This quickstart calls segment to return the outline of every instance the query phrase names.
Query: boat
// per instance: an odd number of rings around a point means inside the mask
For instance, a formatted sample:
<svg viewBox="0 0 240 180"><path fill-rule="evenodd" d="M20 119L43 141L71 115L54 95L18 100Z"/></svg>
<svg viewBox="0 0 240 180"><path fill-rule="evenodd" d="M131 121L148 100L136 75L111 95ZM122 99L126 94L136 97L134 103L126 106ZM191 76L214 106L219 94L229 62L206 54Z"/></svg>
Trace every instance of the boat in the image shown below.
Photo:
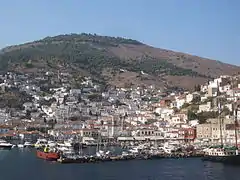
<svg viewBox="0 0 240 180"><path fill-rule="evenodd" d="M54 141L48 141L47 144L50 148L56 147L57 145L58 144Z"/></svg>
<svg viewBox="0 0 240 180"><path fill-rule="evenodd" d="M134 147L131 149L129 149L129 152L134 154L138 154L139 152L139 151L138 147Z"/></svg>
<svg viewBox="0 0 240 180"><path fill-rule="evenodd" d="M20 148L24 148L24 144L18 144L17 147Z"/></svg>
<svg viewBox="0 0 240 180"><path fill-rule="evenodd" d="M238 149L237 130L238 125L239 127L237 120L237 116L238 108L235 108L234 113L234 118L235 122L234 126L235 132L235 147L225 148L223 143L222 130L222 121L220 118L220 114L219 116L220 134L221 145L218 147L210 147L204 150L204 155L202 158L203 161L207 161L223 163L224 164L235 165L240 166L240 156L238 153ZM220 104L218 104L219 115L220 113L221 115L220 110Z"/></svg>
<svg viewBox="0 0 240 180"><path fill-rule="evenodd" d="M240 155L236 154L236 148L234 147L226 148L228 147L211 147L206 149L205 150L205 154L202 158L203 161L208 161L224 163L225 164L240 165Z"/></svg>
<svg viewBox="0 0 240 180"><path fill-rule="evenodd" d="M29 142L25 142L24 144L17 144L17 147L20 148L27 148L34 147L34 145Z"/></svg>
<svg viewBox="0 0 240 180"><path fill-rule="evenodd" d="M52 161L56 161L60 158L60 154L56 152L46 152L42 150L37 150L37 157L45 160Z"/></svg>
<svg viewBox="0 0 240 180"><path fill-rule="evenodd" d="M6 142L6 141L1 139L0 142L0 149L5 150L11 150L13 148L13 144Z"/></svg>
<svg viewBox="0 0 240 180"><path fill-rule="evenodd" d="M34 144L31 143L26 141L24 144L24 147L34 147Z"/></svg>
<svg viewBox="0 0 240 180"><path fill-rule="evenodd" d="M66 142L61 143L57 143L57 144L56 148L60 151L69 151L74 152L74 148L71 144L71 143L64 141Z"/></svg>
<svg viewBox="0 0 240 180"><path fill-rule="evenodd" d="M47 144L48 146L48 141L45 139L38 139L36 143L34 145L35 148L41 148L46 146Z"/></svg>

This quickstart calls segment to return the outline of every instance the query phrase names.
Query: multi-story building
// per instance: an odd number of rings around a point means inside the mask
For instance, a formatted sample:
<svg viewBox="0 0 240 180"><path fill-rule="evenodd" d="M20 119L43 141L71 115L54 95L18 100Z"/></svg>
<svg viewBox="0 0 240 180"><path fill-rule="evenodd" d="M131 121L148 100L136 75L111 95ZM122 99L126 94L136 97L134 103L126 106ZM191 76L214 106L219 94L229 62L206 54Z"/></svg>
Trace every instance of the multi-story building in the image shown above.
<svg viewBox="0 0 240 180"><path fill-rule="evenodd" d="M208 96L211 97L216 97L218 92L218 88L216 87L209 87L208 90Z"/></svg>
<svg viewBox="0 0 240 180"><path fill-rule="evenodd" d="M202 140L210 140L212 136L212 127L210 123L205 123L207 124L201 124L197 125L196 134L197 132L197 139Z"/></svg>
<svg viewBox="0 0 240 180"><path fill-rule="evenodd" d="M206 102L208 103L199 105L199 111L197 112L206 112L211 111L211 102Z"/></svg>

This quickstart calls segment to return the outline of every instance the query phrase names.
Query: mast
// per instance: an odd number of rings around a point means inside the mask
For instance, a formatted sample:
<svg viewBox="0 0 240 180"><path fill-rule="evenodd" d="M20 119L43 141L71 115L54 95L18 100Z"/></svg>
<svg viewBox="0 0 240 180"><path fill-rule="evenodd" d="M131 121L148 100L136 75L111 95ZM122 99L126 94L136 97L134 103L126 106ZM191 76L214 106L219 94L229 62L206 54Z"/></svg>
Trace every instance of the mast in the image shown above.
<svg viewBox="0 0 240 180"><path fill-rule="evenodd" d="M222 123L221 108L220 95L219 86L219 82L217 82L217 100L218 106L217 104L218 108L218 118L220 129L220 136L221 148L223 148L223 138L222 127Z"/></svg>
<svg viewBox="0 0 240 180"><path fill-rule="evenodd" d="M218 104L218 111L219 117L218 115L219 120L220 130L220 136L221 146L223 149L223 139L222 128L222 124L221 111L221 107L220 100L217 101L219 101Z"/></svg>
<svg viewBox="0 0 240 180"><path fill-rule="evenodd" d="M238 105L239 104L235 103L235 93L234 89L233 76L232 78L232 82L231 80L232 85L233 95L234 101L233 106L233 110L234 126L235 142L236 151L236 155L238 155L238 142L237 131L238 121L237 123L238 118L237 120Z"/></svg>
<svg viewBox="0 0 240 180"><path fill-rule="evenodd" d="M124 129L123 128L124 124L124 120L123 116L120 116L121 124L121 132L122 134ZM125 113L125 112L124 111L124 113Z"/></svg>
<svg viewBox="0 0 240 180"><path fill-rule="evenodd" d="M99 152L99 131L98 133L98 137L97 142L96 153Z"/></svg>
<svg viewBox="0 0 240 180"><path fill-rule="evenodd" d="M236 155L238 155L238 143L237 130L238 125L237 118L237 114L238 108L235 108L234 116L236 117L234 117L235 123L234 129L235 131L235 143L236 151Z"/></svg>

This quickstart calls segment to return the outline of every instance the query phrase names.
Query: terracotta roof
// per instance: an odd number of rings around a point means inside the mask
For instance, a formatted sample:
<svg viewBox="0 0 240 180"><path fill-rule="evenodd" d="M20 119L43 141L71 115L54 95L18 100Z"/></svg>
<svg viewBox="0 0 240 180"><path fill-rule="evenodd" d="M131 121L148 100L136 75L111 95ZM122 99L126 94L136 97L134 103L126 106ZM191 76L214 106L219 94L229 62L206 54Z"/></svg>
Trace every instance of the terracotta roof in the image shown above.
<svg viewBox="0 0 240 180"><path fill-rule="evenodd" d="M0 134L0 137L12 137L16 135L13 134Z"/></svg>
<svg viewBox="0 0 240 180"><path fill-rule="evenodd" d="M13 126L4 124L2 124L1 123L0 128L4 129L5 128L10 128L8 129L13 128Z"/></svg>

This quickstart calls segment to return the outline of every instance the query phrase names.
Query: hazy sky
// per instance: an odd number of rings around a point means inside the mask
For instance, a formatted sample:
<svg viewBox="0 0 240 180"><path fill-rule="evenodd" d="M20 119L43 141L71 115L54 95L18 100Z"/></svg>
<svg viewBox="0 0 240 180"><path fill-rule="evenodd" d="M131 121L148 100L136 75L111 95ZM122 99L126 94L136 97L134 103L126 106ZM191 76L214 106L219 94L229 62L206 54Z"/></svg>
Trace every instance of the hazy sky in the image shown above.
<svg viewBox="0 0 240 180"><path fill-rule="evenodd" d="M0 15L1 19L0 34L0 48L10 45L17 44L39 39L48 36L52 36L65 33L79 33L83 32L104 35L127 37L141 41L147 44L162 48L174 50L214 59L234 64L240 65L240 0L0 0Z"/></svg>

